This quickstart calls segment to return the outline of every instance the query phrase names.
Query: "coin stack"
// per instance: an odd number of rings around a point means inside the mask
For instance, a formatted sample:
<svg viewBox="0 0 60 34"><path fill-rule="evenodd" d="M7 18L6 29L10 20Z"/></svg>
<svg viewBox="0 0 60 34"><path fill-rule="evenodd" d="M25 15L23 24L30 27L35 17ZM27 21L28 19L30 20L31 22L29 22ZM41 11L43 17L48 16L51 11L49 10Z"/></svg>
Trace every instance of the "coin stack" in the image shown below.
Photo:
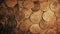
<svg viewBox="0 0 60 34"><path fill-rule="evenodd" d="M60 33L60 0L2 0L4 1L0 0L0 25L2 22L2 26L0 26L2 29L1 32L2 30L1 34L60 34L59 31ZM2 27L3 27L4 28L2 28Z"/></svg>

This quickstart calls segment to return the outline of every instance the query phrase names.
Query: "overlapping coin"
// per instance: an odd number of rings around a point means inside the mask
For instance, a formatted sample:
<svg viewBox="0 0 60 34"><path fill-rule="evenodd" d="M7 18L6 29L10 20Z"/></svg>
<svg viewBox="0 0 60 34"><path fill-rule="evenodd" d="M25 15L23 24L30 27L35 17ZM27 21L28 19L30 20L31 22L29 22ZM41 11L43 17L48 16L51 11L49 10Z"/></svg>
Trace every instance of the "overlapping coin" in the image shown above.
<svg viewBox="0 0 60 34"><path fill-rule="evenodd" d="M34 7L30 9L34 12L41 10L40 9L40 2L37 0L38 1L33 1L33 3Z"/></svg>
<svg viewBox="0 0 60 34"><path fill-rule="evenodd" d="M47 11L43 14L43 18L45 21L49 21L53 20L53 19L55 16L53 11L49 10Z"/></svg>
<svg viewBox="0 0 60 34"><path fill-rule="evenodd" d="M27 32L32 23L31 23L29 19L26 20L19 24L21 25L19 27L22 32Z"/></svg>
<svg viewBox="0 0 60 34"><path fill-rule="evenodd" d="M13 7L17 4L17 0L5 0L5 2L7 6L12 8Z"/></svg>
<svg viewBox="0 0 60 34"><path fill-rule="evenodd" d="M25 18L29 18L32 13L32 10L30 9L26 10L24 10Z"/></svg>
<svg viewBox="0 0 60 34"><path fill-rule="evenodd" d="M42 19L39 23L40 28L44 30L48 28L47 22Z"/></svg>
<svg viewBox="0 0 60 34"><path fill-rule="evenodd" d="M32 24L30 27L30 32L35 34L40 33L40 29L39 24Z"/></svg>
<svg viewBox="0 0 60 34"><path fill-rule="evenodd" d="M17 3L19 7L23 7L24 0L21 1L21 0L16 1L19 3Z"/></svg>
<svg viewBox="0 0 60 34"><path fill-rule="evenodd" d="M25 2L24 0L23 7L27 9L31 9L33 6L34 8L34 6L33 2L32 2L28 0L29 1L26 0Z"/></svg>
<svg viewBox="0 0 60 34"><path fill-rule="evenodd" d="M23 12L17 11L16 13L16 17L15 15L17 21L20 22L22 20L24 20L25 14Z"/></svg>
<svg viewBox="0 0 60 34"><path fill-rule="evenodd" d="M49 3L47 2L42 2L44 3L40 3L40 9L44 11L48 10L49 6Z"/></svg>
<svg viewBox="0 0 60 34"><path fill-rule="evenodd" d="M53 29L49 29L46 34L56 34L56 30Z"/></svg>
<svg viewBox="0 0 60 34"><path fill-rule="evenodd" d="M41 20L43 12L40 10L36 12L35 12L30 16L30 20L34 23L39 23L40 19Z"/></svg>
<svg viewBox="0 0 60 34"><path fill-rule="evenodd" d="M59 7L60 9L60 4L56 2L52 2L51 4L50 2L50 9L53 11L58 11Z"/></svg>
<svg viewBox="0 0 60 34"><path fill-rule="evenodd" d="M49 26L50 27L54 27L56 19L55 14L54 16L54 12L49 10L50 11L46 11L43 15L43 18L47 23Z"/></svg>

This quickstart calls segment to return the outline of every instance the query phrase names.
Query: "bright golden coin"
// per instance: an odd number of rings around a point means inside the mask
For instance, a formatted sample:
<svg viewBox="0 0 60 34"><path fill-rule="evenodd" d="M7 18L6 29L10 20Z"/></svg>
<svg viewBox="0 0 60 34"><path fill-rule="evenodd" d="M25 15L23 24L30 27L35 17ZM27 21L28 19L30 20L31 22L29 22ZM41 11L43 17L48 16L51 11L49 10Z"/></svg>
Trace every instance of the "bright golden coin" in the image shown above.
<svg viewBox="0 0 60 34"><path fill-rule="evenodd" d="M43 15L43 19L46 21L51 21L55 16L54 17L54 12L53 12L50 10L46 11Z"/></svg>
<svg viewBox="0 0 60 34"><path fill-rule="evenodd" d="M17 0L6 0L5 2L8 7L13 7L17 4Z"/></svg>
<svg viewBox="0 0 60 34"><path fill-rule="evenodd" d="M30 28L30 32L35 33L39 33L40 32L40 28L38 24L32 24Z"/></svg>
<svg viewBox="0 0 60 34"><path fill-rule="evenodd" d="M39 21L40 21L42 17L42 13L44 13L40 10L36 12L35 12L30 16L30 20L34 23L39 23Z"/></svg>

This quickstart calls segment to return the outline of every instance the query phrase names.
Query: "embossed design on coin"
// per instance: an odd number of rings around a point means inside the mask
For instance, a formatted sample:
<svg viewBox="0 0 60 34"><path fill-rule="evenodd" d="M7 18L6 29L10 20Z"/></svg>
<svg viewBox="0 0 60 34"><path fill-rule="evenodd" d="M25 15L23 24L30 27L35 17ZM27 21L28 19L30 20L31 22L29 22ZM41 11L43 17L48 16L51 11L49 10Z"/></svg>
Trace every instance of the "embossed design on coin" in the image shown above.
<svg viewBox="0 0 60 34"><path fill-rule="evenodd" d="M35 12L30 16L30 20L34 23L39 23L39 21L40 21L42 17L42 13L44 13L40 10L36 12Z"/></svg>
<svg viewBox="0 0 60 34"><path fill-rule="evenodd" d="M40 28L38 24L34 24L30 26L30 32L35 33L36 33L36 34L40 32Z"/></svg>
<svg viewBox="0 0 60 34"><path fill-rule="evenodd" d="M19 24L21 26L19 26L21 31L23 32L27 32L31 24L32 24L28 18L27 20L26 20Z"/></svg>
<svg viewBox="0 0 60 34"><path fill-rule="evenodd" d="M50 10L46 11L43 15L43 19L46 21L51 21L55 16L54 17L54 12L53 12Z"/></svg>
<svg viewBox="0 0 60 34"><path fill-rule="evenodd" d="M39 24L40 28L43 29L47 29L48 27L47 22L42 19Z"/></svg>

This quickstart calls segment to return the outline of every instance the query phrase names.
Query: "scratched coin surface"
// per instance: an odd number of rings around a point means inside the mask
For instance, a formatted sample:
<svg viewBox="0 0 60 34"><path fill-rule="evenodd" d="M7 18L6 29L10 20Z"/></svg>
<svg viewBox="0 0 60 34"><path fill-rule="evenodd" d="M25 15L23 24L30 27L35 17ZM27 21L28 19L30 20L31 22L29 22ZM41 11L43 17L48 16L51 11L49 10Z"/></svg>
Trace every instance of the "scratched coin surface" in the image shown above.
<svg viewBox="0 0 60 34"><path fill-rule="evenodd" d="M13 7L17 4L17 0L5 0L5 2L7 6L12 8Z"/></svg>
<svg viewBox="0 0 60 34"><path fill-rule="evenodd" d="M30 26L30 32L35 33L36 33L36 34L40 32L40 29L39 24L34 24Z"/></svg>
<svg viewBox="0 0 60 34"><path fill-rule="evenodd" d="M36 12L35 12L30 16L30 20L34 23L39 23L39 21L40 21L42 17L42 13L44 13L40 10Z"/></svg>

